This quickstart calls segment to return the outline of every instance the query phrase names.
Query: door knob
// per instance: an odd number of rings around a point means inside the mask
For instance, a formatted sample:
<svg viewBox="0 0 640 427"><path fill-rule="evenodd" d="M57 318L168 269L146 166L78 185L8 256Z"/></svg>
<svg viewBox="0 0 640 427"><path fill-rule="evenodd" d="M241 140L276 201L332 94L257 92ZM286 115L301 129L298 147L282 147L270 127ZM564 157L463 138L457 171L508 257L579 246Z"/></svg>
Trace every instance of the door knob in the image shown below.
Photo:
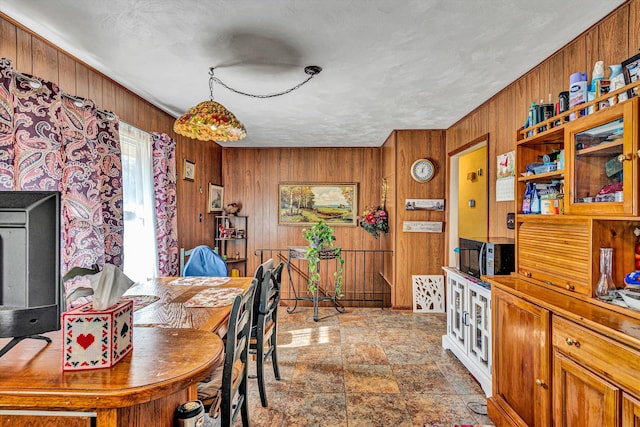
<svg viewBox="0 0 640 427"><path fill-rule="evenodd" d="M565 339L568 346L574 345L575 347L579 347L580 345L579 341L569 337Z"/></svg>

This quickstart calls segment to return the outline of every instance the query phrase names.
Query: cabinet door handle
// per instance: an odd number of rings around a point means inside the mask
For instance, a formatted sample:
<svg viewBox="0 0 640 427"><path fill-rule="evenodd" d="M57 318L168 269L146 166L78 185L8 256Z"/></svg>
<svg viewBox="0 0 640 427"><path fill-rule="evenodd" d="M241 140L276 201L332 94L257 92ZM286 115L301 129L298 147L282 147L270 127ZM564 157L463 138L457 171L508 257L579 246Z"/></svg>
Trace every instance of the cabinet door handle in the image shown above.
<svg viewBox="0 0 640 427"><path fill-rule="evenodd" d="M540 387L545 387L546 385L544 381L538 378L538 379L535 380L536 385Z"/></svg>
<svg viewBox="0 0 640 427"><path fill-rule="evenodd" d="M567 340L566 341L567 345L572 346L572 345L576 347L580 347L580 344L578 340L573 339L569 337L565 339Z"/></svg>
<svg viewBox="0 0 640 427"><path fill-rule="evenodd" d="M617 156L617 161L621 163L628 160L631 160L631 155L621 154Z"/></svg>
<svg viewBox="0 0 640 427"><path fill-rule="evenodd" d="M574 285L568 284L566 286L565 284L565 289L570 291L574 291L575 288Z"/></svg>
<svg viewBox="0 0 640 427"><path fill-rule="evenodd" d="M467 321L469 313L465 311L464 313L463 311L463 316L462 318L464 327L465 326L469 326L468 319Z"/></svg>

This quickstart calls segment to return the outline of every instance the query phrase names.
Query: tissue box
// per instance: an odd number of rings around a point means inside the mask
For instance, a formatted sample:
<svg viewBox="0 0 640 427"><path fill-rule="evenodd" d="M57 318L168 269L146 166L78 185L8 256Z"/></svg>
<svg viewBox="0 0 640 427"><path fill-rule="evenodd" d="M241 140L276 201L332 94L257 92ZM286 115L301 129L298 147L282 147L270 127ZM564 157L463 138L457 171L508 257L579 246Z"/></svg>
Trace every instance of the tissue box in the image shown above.
<svg viewBox="0 0 640 427"><path fill-rule="evenodd" d="M93 310L93 301L73 309L62 314L63 332L63 370L82 370L112 367L132 350L133 301L129 299L124 299L105 310Z"/></svg>

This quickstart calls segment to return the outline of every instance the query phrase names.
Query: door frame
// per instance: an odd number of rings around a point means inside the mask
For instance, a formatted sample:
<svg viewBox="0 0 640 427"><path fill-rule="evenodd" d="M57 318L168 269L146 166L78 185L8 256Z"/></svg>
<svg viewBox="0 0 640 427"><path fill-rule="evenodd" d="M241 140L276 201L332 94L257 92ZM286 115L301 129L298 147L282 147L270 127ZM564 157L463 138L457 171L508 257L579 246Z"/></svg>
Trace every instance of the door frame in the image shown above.
<svg viewBox="0 0 640 427"><path fill-rule="evenodd" d="M449 173L447 179L448 215L448 231L445 261L447 266L457 268L458 264L458 259L457 255L453 250L458 247L458 195L459 181L458 177L459 169L459 160L460 156L467 154L483 147L487 145L487 163L485 168L485 172L487 177L487 200L489 200L489 163L488 159L489 155L489 133L487 133L451 151L447 155L448 167ZM487 236L489 231L489 221L487 218Z"/></svg>

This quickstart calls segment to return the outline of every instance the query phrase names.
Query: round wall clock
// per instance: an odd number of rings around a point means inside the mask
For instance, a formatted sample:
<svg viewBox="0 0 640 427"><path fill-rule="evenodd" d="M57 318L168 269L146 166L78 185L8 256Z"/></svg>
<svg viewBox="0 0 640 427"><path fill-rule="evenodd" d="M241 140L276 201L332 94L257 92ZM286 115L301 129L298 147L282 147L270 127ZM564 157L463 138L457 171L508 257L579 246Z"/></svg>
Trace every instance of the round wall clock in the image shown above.
<svg viewBox="0 0 640 427"><path fill-rule="evenodd" d="M411 165L411 174L412 178L418 182L428 182L434 177L435 173L435 169L434 165L430 160L426 159L418 159Z"/></svg>

